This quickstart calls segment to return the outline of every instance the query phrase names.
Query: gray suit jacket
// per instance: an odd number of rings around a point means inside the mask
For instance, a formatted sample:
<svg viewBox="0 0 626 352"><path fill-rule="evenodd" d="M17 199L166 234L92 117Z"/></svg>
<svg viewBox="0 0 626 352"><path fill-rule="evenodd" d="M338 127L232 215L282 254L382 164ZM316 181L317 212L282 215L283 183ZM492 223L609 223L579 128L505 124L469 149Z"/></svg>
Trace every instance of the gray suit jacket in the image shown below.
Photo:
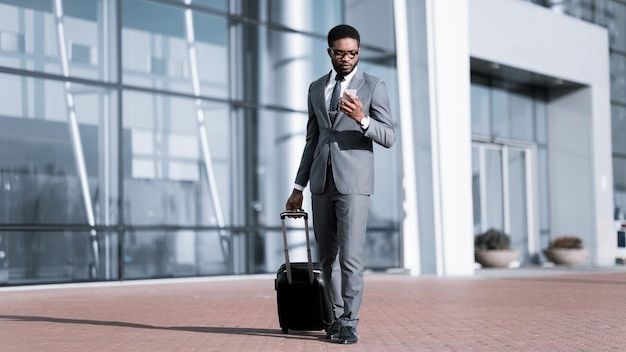
<svg viewBox="0 0 626 352"><path fill-rule="evenodd" d="M352 194L371 195L374 191L374 168L373 141L389 149L394 143L396 138L391 116L390 105L385 82L358 69L348 88L357 90L357 96L363 102L363 112L371 117L368 129L364 130L352 119L342 113L338 114L332 127L325 99L325 87L330 77L330 73L311 83L308 94L308 116L306 142L296 179L297 184L304 186L310 181L310 191L316 195L324 191L328 154L331 153L334 180L338 191L343 194Z"/></svg>

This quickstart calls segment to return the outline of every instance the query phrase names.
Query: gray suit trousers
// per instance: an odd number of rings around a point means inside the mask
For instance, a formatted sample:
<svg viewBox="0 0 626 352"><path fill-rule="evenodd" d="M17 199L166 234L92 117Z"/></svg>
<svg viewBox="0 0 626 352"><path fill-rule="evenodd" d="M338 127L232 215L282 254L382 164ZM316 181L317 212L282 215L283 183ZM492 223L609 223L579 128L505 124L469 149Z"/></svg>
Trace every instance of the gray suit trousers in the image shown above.
<svg viewBox="0 0 626 352"><path fill-rule="evenodd" d="M328 283L336 317L339 321L339 325L357 327L359 320L359 310L362 302L364 282L363 272L364 264L365 238L369 214L370 200L370 195L348 195L339 193L335 186L332 173L332 168L328 166L327 179L324 192L319 194L312 194L313 224L325 281Z"/></svg>

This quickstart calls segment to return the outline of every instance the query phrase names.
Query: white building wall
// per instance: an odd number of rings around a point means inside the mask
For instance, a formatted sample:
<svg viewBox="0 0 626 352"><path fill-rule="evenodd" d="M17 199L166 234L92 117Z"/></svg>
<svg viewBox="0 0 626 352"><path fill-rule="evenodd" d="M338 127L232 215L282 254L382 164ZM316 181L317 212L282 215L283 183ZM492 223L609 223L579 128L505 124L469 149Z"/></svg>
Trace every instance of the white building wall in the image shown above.
<svg viewBox="0 0 626 352"><path fill-rule="evenodd" d="M403 265L413 276L421 273L422 267L419 254L420 250L419 237L417 186L414 134L413 89L410 75L398 75L398 85L400 120L398 131L401 136L402 158L402 187L404 194L402 209L403 213L402 227L403 235ZM398 72L411 72L411 60L408 12L406 0L394 0L395 34Z"/></svg>
<svg viewBox="0 0 626 352"><path fill-rule="evenodd" d="M470 80L468 22L468 1L450 0L429 0L427 4L427 26L429 33L429 64L431 133L433 170L433 198L435 229L435 234L419 234L423 236L435 236L437 256L437 275L470 275L474 272L473 239L473 217L471 175L471 135Z"/></svg>
<svg viewBox="0 0 626 352"><path fill-rule="evenodd" d="M602 68L605 65L608 73L608 34L604 28L569 16L557 13L540 6L518 0L469 0L469 8L470 56L493 61L521 69L590 85L603 73ZM604 79L608 80L608 74Z"/></svg>

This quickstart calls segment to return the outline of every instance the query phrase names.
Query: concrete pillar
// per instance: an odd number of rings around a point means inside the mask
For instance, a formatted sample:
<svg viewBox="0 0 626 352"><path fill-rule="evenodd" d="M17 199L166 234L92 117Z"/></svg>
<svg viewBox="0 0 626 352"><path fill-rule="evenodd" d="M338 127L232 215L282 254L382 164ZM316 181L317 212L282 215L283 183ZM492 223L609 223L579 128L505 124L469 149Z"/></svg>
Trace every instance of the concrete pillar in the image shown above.
<svg viewBox="0 0 626 352"><path fill-rule="evenodd" d="M473 213L471 179L471 130L469 44L469 16L468 1L448 0L427 0L427 19L429 47L429 80L430 112L433 173L433 183L434 233L419 235L430 237L434 240L436 254L435 263L424 263L423 266L436 264L436 275L473 275Z"/></svg>

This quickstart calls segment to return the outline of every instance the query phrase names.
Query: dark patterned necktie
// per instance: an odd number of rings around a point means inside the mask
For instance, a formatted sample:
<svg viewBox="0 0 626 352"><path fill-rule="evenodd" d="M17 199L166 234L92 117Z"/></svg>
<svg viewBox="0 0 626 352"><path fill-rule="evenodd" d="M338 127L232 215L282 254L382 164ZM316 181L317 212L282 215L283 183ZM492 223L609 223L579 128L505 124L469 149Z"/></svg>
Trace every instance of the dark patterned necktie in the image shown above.
<svg viewBox="0 0 626 352"><path fill-rule="evenodd" d="M336 81L331 97L329 108L329 112L331 124L334 124L337 115L339 111L340 96L341 88L341 83L344 79L344 77L340 75L335 76Z"/></svg>

